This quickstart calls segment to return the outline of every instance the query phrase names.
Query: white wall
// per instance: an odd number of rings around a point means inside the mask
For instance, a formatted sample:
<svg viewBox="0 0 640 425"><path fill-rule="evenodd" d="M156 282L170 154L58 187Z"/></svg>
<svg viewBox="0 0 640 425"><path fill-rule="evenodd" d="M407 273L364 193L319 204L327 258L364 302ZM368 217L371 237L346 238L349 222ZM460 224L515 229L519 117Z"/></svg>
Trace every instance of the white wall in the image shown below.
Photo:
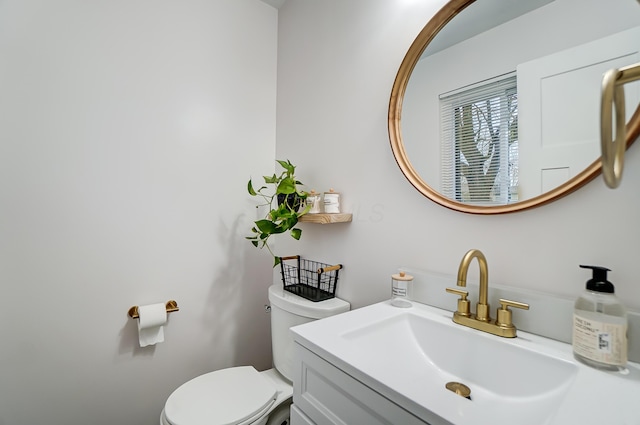
<svg viewBox="0 0 640 425"><path fill-rule="evenodd" d="M112 1L36 0L2 0L0 8L0 425L156 424L166 397L181 383L204 372L233 365L252 364L261 370L271 366L269 322L263 308L270 279L270 258L243 241L254 213L245 189L248 177L274 170L276 85L277 10L257 0ZM163 302L175 298L181 310L170 316L163 344L142 349L138 346L136 322L126 315L131 305Z"/></svg>
<svg viewBox="0 0 640 425"><path fill-rule="evenodd" d="M343 193L344 209L355 214L351 224L325 225L302 224L303 233L300 243L285 238L278 248L284 253L297 252L308 258L344 263L337 294L358 307L389 297L390 276L401 265L455 275L462 255L470 248L479 248L487 255L491 282L537 290L573 298L582 290L589 275L578 264L596 264L612 268L610 277L627 306L640 310L640 282L637 268L640 234L640 147L634 145L628 152L624 179L618 191L607 190L600 177L578 191L550 205L520 213L497 216L479 216L454 212L429 201L413 188L401 173L392 156L387 131L387 115L390 91L401 61L416 35L445 1L327 0L321 2L307 1L288 1L279 12L279 28L277 157L288 158L298 165L299 177L308 187L323 190L332 187ZM581 26L581 16L566 25Z"/></svg>

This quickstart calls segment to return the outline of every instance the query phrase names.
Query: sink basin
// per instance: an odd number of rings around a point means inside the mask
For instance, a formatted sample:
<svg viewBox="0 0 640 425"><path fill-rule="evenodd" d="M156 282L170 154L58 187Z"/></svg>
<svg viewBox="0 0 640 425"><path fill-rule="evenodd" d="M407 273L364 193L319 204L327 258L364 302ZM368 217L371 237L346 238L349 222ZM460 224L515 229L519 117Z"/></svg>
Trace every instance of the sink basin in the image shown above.
<svg viewBox="0 0 640 425"><path fill-rule="evenodd" d="M446 382L457 381L469 386L475 396L474 400L495 397L500 399L511 398L531 398L560 397L575 377L577 369L574 364L510 344L500 338L463 327L440 322L431 318L409 312L341 334L343 338L352 343L355 349L361 350L369 356L387 365L389 357L398 359L402 367L390 368L389 372L400 373L405 369L410 369L411 373L421 373L429 376L428 383L443 387ZM380 341L387 341L381 348Z"/></svg>
<svg viewBox="0 0 640 425"><path fill-rule="evenodd" d="M406 309L392 307L389 302L382 302L345 313L292 328L295 341L318 355L415 416L432 425L472 425L484 424L553 425L614 423L640 425L640 416L637 412L637 398L640 393L640 366L630 362L625 372L602 372L575 361L569 344L520 331L517 338L503 338L452 323L452 312L417 303ZM448 382L459 382L470 388L470 398L466 398L445 388Z"/></svg>
<svg viewBox="0 0 640 425"><path fill-rule="evenodd" d="M503 417L505 421L525 417L517 423L542 424L554 413L573 382L577 372L577 366L570 362L521 347L508 340L450 323L450 314L431 317L408 311L395 316L344 332L340 336L363 356L367 357L365 369L379 376L387 382L405 382L409 379L418 382L426 392L433 394L446 392L445 383L458 382L467 386L471 391L470 400L465 403L481 406L496 420ZM460 397L452 393L444 396Z"/></svg>

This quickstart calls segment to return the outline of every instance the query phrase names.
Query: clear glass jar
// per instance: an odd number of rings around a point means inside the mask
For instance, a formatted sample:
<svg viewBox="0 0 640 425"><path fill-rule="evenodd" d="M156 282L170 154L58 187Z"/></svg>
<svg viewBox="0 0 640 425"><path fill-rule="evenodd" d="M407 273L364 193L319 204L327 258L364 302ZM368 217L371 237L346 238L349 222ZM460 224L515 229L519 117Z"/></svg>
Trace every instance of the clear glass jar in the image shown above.
<svg viewBox="0 0 640 425"><path fill-rule="evenodd" d="M401 271L397 274L392 275L391 302L392 305L398 307L407 308L412 306L410 300L412 293L412 284L413 276L408 275L403 271Z"/></svg>

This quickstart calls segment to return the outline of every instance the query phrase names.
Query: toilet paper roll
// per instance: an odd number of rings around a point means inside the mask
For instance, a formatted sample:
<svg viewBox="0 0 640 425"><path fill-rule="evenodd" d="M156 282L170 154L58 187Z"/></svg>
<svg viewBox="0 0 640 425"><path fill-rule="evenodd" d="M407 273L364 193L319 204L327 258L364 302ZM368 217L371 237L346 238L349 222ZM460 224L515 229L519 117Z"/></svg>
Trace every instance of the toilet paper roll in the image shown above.
<svg viewBox="0 0 640 425"><path fill-rule="evenodd" d="M138 307L139 320L138 321L139 343L141 347L143 347L156 344L164 341L164 329L163 327L167 320L166 306L162 303L158 303L156 304L146 305Z"/></svg>

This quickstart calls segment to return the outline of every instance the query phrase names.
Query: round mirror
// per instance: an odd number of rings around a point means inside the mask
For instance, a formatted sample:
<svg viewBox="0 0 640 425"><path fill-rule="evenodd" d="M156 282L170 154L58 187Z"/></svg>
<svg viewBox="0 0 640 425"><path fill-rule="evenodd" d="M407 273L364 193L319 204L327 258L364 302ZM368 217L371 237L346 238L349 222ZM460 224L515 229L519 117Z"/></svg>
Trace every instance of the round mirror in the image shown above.
<svg viewBox="0 0 640 425"><path fill-rule="evenodd" d="M616 0L588 3L578 0L538 0L516 1L492 0L450 0L426 25L412 44L401 65L392 89L388 121L391 147L399 167L413 186L430 199L448 208L467 213L496 214L518 211L549 203L578 189L600 173L600 91L602 76L606 70L640 62L640 8L635 0ZM627 120L627 147L640 135L640 83L625 85Z"/></svg>

